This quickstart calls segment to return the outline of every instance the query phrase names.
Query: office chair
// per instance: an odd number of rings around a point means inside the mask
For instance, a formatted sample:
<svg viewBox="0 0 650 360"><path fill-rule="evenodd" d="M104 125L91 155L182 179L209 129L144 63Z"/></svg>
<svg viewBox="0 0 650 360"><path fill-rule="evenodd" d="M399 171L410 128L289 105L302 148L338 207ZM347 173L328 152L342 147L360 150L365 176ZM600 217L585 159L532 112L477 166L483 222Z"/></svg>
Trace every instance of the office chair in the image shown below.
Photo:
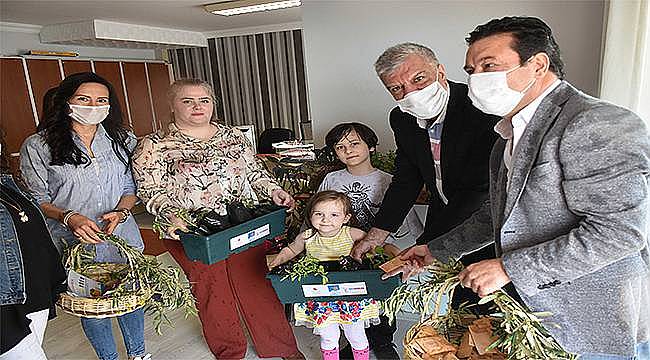
<svg viewBox="0 0 650 360"><path fill-rule="evenodd" d="M275 152L272 146L273 143L281 142L284 141L295 140L295 134L293 130L284 128L270 128L265 130L260 134L258 142L257 150L258 154L274 154Z"/></svg>

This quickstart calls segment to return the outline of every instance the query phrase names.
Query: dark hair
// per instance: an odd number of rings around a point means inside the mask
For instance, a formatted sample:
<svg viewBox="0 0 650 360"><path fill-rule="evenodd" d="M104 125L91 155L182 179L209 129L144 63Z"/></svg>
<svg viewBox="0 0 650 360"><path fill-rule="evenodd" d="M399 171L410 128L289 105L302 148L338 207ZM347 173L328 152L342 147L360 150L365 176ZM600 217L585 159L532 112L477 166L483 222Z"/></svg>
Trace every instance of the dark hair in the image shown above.
<svg viewBox="0 0 650 360"><path fill-rule="evenodd" d="M318 192L312 196L305 208L305 222L311 229L313 226L310 219L312 215L314 206L319 203L327 201L339 201L343 204L345 215L350 215L351 217L349 222L348 220L348 224L356 224L356 219L353 213L351 202L347 195L341 192L330 190L327 190Z"/></svg>
<svg viewBox="0 0 650 360"><path fill-rule="evenodd" d="M358 135L366 144L370 148L376 147L378 143L378 138L375 132L369 127L363 124L355 122L348 123L342 123L337 125L329 131L325 137L325 142L327 149L331 154L335 155L335 145L353 131L355 131Z"/></svg>
<svg viewBox="0 0 650 360"><path fill-rule="evenodd" d="M504 17L500 19L494 19L484 24L477 26L465 39L470 46L477 41L487 37L499 34L511 34L514 39L510 47L519 55L521 66L531 57L538 53L542 52L547 54L550 60L549 70L553 72L558 78L562 79L565 77L564 66L561 56L560 49L553 36L550 28L545 22L538 18L534 17Z"/></svg>
<svg viewBox="0 0 650 360"><path fill-rule="evenodd" d="M67 103L80 86L85 83L98 83L107 87L109 92L109 101L110 107L108 117L101 123L111 140L113 150L119 159L126 167L127 172L130 166L131 151L127 148L126 143L129 136L127 129L123 123L122 112L114 87L106 80L93 72L86 72L69 75L60 83L54 96L51 112L43 114L44 118L37 129L50 149L51 155L50 165L59 165L68 164L75 165L90 164L90 160L74 142L72 132L72 120L69 115L70 109ZM48 105L44 101L44 108ZM122 149L123 153L118 150Z"/></svg>
<svg viewBox="0 0 650 360"><path fill-rule="evenodd" d="M53 112L54 108L54 97L55 97L58 90L58 87L52 87L44 94L43 99L41 116L41 120L46 118Z"/></svg>

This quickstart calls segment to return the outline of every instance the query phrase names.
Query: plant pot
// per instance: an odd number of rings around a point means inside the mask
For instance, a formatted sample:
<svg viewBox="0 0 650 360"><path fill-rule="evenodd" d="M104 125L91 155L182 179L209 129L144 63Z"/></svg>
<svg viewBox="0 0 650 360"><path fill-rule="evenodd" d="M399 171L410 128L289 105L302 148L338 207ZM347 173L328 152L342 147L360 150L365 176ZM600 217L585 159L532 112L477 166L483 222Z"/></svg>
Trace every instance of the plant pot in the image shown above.
<svg viewBox="0 0 650 360"><path fill-rule="evenodd" d="M180 238L187 257L192 260L197 260L207 264L212 264L223 260L234 254L239 253L253 247L261 244L264 240L273 238L283 233L285 228L286 209L282 208L245 222L228 228L224 230L208 236L203 236L190 233L180 233Z"/></svg>

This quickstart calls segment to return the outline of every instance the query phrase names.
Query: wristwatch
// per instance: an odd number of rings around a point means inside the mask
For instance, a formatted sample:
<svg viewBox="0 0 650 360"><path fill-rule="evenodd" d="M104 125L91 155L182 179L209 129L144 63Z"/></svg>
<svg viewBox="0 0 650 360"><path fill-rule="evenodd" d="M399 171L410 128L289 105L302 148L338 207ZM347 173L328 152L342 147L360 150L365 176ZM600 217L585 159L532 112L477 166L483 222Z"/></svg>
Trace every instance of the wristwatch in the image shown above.
<svg viewBox="0 0 650 360"><path fill-rule="evenodd" d="M130 210L126 208L117 208L113 210L113 211L122 213L123 217L119 222L120 223L124 223L132 214Z"/></svg>

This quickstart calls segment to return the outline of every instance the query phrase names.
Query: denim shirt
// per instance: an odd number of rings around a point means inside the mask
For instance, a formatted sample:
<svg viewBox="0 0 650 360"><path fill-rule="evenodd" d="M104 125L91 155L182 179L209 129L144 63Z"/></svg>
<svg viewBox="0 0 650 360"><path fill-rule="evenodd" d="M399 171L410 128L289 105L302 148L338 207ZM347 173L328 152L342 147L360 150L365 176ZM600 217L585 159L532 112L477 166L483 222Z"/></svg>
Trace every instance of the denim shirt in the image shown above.
<svg viewBox="0 0 650 360"><path fill-rule="evenodd" d="M0 305L20 304L24 304L26 300L24 269L21 250L12 218L8 210L4 204L0 202ZM35 200L28 194L22 191L15 183L11 175L1 173L0 178L2 185L13 189L24 196L31 201L39 212L41 212Z"/></svg>
<svg viewBox="0 0 650 360"><path fill-rule="evenodd" d="M104 225L100 217L116 207L121 197L128 195L135 195L136 191L131 171L125 171L125 166L119 159L113 149L111 139L101 124L97 128L91 147L94 158L90 158L86 148L81 139L75 132L72 133L75 144L91 159L90 163L77 166L69 164L59 165L51 165L51 152L40 133L35 134L26 139L20 151L20 166L23 178L39 204L50 203L59 208L74 210L96 222L101 229ZM47 225L51 232L56 246L60 253L67 247L78 243L78 239L65 226L55 219L47 218ZM127 221L118 225L113 233L127 241L130 245L142 251L144 247L138 226L132 216ZM110 261L115 257L119 257L114 247L101 244L96 248L98 261ZM131 135L128 140L127 146L132 149L136 146L135 137ZM125 158L128 156L120 149Z"/></svg>

